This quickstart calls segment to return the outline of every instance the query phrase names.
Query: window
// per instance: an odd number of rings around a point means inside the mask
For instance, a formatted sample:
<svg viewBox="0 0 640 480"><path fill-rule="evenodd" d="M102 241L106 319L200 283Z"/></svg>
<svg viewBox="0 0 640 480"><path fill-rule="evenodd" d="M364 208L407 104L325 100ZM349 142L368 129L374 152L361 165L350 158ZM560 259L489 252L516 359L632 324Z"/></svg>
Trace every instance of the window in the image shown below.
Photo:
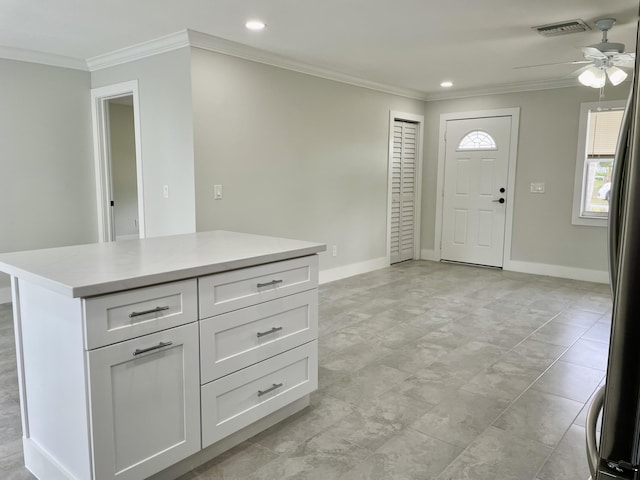
<svg viewBox="0 0 640 480"><path fill-rule="evenodd" d="M574 189L573 224L581 225L606 226L609 208L609 199L611 187L611 177L616 147L624 110L624 101L609 101L606 102L585 103L581 105L575 185Z"/></svg>
<svg viewBox="0 0 640 480"><path fill-rule="evenodd" d="M496 150L497 146L495 141L489 133L479 130L468 133L468 134L463 137L458 146L458 150Z"/></svg>

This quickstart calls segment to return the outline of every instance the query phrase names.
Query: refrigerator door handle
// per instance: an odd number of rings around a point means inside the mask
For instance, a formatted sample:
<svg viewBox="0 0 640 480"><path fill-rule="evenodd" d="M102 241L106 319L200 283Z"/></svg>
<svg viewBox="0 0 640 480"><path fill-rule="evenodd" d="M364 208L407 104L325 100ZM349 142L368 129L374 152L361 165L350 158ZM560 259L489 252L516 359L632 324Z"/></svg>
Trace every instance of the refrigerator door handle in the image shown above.
<svg viewBox="0 0 640 480"><path fill-rule="evenodd" d="M602 386L597 392L587 412L587 417L585 425L586 435L586 445L587 457L591 478L595 480L598 470L599 458L599 454L596 441L596 436L597 422L604 403L605 390L605 386Z"/></svg>
<svg viewBox="0 0 640 480"><path fill-rule="evenodd" d="M628 143L632 118L634 97L633 90L628 99L623 116L619 137L616 148L616 153L614 158L609 206L608 221L609 265L610 283L613 296L616 290L619 259L620 227L620 207L622 200L620 197L622 190L621 186L624 180L625 163L628 150Z"/></svg>

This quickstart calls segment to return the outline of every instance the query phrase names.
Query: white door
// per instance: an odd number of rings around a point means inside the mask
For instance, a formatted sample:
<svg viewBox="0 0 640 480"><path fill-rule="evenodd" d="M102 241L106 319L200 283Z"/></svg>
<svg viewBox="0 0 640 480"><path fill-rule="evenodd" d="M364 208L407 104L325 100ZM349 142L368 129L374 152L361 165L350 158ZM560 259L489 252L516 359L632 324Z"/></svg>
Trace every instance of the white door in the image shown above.
<svg viewBox="0 0 640 480"><path fill-rule="evenodd" d="M92 434L95 478L107 480L136 480L148 477L199 451L201 444L198 328L197 321L189 324L89 351L88 356L90 379Z"/></svg>
<svg viewBox="0 0 640 480"><path fill-rule="evenodd" d="M391 159L391 170L392 182L391 193L392 197L390 243L391 264L414 259L416 200L416 163L418 132L418 123L394 120L393 139L393 149Z"/></svg>
<svg viewBox="0 0 640 480"><path fill-rule="evenodd" d="M445 139L445 173L444 177L441 258L445 260L498 267L502 267L503 262L508 174L512 116L495 117L454 120L447 121Z"/></svg>

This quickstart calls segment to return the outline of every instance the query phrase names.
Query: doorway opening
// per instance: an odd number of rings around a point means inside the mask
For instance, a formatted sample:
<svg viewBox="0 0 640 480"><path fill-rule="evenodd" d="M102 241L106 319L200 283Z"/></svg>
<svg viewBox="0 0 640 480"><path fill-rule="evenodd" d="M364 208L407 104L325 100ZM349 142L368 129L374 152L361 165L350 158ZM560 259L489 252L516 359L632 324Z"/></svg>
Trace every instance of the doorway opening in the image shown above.
<svg viewBox="0 0 640 480"><path fill-rule="evenodd" d="M140 136L139 105L137 80L91 90L93 122L94 150L96 170L96 187L99 239L103 242L145 237L143 182Z"/></svg>

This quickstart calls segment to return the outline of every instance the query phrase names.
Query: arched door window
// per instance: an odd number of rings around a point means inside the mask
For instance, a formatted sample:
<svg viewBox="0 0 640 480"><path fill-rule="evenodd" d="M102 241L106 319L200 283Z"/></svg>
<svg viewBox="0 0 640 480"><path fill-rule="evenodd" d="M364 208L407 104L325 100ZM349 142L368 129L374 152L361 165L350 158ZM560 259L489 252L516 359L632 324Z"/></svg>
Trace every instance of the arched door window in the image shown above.
<svg viewBox="0 0 640 480"><path fill-rule="evenodd" d="M496 142L490 134L481 130L476 130L468 133L462 138L457 148L459 150L496 150L497 148Z"/></svg>

